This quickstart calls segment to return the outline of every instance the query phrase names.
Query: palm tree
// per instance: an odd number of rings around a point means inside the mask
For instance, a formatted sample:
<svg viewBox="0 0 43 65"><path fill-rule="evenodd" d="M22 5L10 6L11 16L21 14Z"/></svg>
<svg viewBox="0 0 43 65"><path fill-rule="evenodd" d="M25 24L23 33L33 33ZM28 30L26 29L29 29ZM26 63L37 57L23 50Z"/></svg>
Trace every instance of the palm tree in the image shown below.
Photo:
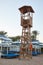
<svg viewBox="0 0 43 65"><path fill-rule="evenodd" d="M39 34L38 31L34 30L33 32L32 30L32 34L35 40L37 39L37 35Z"/></svg>
<svg viewBox="0 0 43 65"><path fill-rule="evenodd" d="M0 30L0 35L4 35L8 33L7 32L1 31Z"/></svg>

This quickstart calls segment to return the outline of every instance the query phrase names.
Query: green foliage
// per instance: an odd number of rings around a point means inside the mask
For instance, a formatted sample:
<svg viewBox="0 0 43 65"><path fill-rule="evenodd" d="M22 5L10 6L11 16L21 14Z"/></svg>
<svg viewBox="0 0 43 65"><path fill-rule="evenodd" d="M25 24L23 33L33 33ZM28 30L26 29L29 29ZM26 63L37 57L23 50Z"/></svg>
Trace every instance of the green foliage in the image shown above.
<svg viewBox="0 0 43 65"><path fill-rule="evenodd" d="M4 35L8 33L7 32L1 31L0 30L0 35Z"/></svg>
<svg viewBox="0 0 43 65"><path fill-rule="evenodd" d="M12 39L12 41L15 41L20 40L20 36L17 36L13 37L8 37Z"/></svg>

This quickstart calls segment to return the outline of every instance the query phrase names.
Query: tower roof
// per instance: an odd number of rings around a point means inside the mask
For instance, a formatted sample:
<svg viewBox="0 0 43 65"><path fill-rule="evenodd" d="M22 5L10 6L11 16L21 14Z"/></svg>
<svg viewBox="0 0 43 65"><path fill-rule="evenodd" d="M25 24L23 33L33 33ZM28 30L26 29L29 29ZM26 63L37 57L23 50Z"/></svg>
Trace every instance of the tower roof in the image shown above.
<svg viewBox="0 0 43 65"><path fill-rule="evenodd" d="M30 12L34 13L34 11L32 7L30 6L23 6L19 8L20 12L24 14L28 12Z"/></svg>

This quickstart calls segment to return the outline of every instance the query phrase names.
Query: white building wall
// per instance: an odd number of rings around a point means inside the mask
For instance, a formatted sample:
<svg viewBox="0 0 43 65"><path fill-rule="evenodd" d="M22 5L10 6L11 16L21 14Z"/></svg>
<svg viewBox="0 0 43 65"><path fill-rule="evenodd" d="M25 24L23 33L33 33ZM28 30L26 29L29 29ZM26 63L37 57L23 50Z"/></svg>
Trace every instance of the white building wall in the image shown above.
<svg viewBox="0 0 43 65"><path fill-rule="evenodd" d="M18 51L16 52L20 51L20 47L16 45L11 45L10 47L10 51Z"/></svg>

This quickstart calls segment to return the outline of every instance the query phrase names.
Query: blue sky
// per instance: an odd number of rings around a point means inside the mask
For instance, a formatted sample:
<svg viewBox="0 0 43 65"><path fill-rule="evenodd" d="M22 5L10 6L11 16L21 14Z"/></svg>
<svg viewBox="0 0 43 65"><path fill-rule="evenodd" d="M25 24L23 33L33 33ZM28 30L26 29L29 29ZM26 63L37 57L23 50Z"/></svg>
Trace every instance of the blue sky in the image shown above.
<svg viewBox="0 0 43 65"><path fill-rule="evenodd" d="M33 26L31 30L38 30L40 34L39 33L38 39L43 42L43 8L42 10L43 6L43 0L0 0L0 31L3 31L1 30L8 32L8 36L14 36L21 35L22 27L20 25L20 21L21 23L20 18L20 13L18 9L19 8L24 5L31 5L33 8L35 12L33 15Z"/></svg>

